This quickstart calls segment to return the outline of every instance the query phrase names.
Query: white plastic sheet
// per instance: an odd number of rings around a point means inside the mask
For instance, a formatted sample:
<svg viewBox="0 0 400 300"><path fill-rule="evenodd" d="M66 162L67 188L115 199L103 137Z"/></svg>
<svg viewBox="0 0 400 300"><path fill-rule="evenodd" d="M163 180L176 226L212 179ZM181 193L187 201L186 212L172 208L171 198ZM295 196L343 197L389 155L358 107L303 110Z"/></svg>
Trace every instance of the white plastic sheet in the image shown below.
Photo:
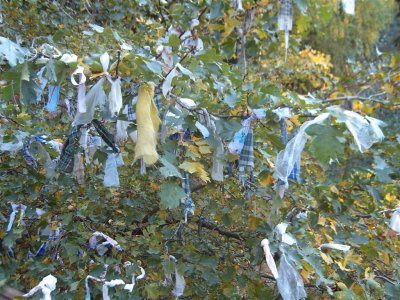
<svg viewBox="0 0 400 300"><path fill-rule="evenodd" d="M331 114L336 117L338 123L344 123L353 136L356 144L361 152L362 153L369 149L374 143L382 141L384 139L384 135L380 127L386 125L383 121L370 117L364 117L357 113L352 111L344 110L337 106L335 106L328 109Z"/></svg>
<svg viewBox="0 0 400 300"><path fill-rule="evenodd" d="M179 273L176 267L175 268L175 284L174 288L172 292L175 297L178 298L184 294L184 292L186 284L185 280L182 274ZM170 255L169 257L173 262L177 263L177 259L174 256Z"/></svg>
<svg viewBox="0 0 400 300"><path fill-rule="evenodd" d="M275 171L275 176L280 179L288 186L288 177L291 173L293 169L296 162L300 161L301 157L301 153L303 150L308 138L306 131L307 128L312 125L321 123L329 117L329 113L323 113L317 117L313 120L303 123L298 132L296 136L294 137L287 143L286 148L279 153L276 160Z"/></svg>
<svg viewBox="0 0 400 300"><path fill-rule="evenodd" d="M277 280L278 289L283 299L284 300L297 300L302 299L308 297L305 290L303 281L297 270L285 253L282 253L280 260L280 264L278 270L279 276Z"/></svg>
<svg viewBox="0 0 400 300"><path fill-rule="evenodd" d="M103 89L104 78L101 78L89 91L86 95L85 99L86 103L86 111L85 113L81 113L78 111L72 124L73 126L90 123L93 119L94 114L96 106L99 104L104 103L106 98L106 95Z"/></svg>

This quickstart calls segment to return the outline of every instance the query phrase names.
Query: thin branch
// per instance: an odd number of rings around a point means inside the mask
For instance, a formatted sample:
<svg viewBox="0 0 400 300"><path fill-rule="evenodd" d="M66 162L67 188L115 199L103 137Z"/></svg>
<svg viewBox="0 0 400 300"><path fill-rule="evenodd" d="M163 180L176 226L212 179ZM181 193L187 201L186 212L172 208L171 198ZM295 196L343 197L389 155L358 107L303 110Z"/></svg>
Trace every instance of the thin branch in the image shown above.
<svg viewBox="0 0 400 300"><path fill-rule="evenodd" d="M4 116L5 115L0 114L0 118L2 118L12 122L18 126L20 127L24 127L25 126L21 124L14 120L13 118Z"/></svg>
<svg viewBox="0 0 400 300"><path fill-rule="evenodd" d="M203 217L201 217L196 223L205 228L216 231L222 235L240 240L244 240L243 239L238 233L226 230L221 228L217 225L214 223L208 220L207 220Z"/></svg>

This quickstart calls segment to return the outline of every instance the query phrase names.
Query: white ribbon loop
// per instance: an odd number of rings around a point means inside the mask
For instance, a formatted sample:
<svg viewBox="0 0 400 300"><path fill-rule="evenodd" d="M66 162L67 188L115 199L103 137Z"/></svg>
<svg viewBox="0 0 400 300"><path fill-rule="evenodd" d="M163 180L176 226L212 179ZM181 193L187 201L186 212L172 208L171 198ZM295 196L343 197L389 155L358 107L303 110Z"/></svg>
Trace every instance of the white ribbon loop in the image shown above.
<svg viewBox="0 0 400 300"><path fill-rule="evenodd" d="M86 77L84 74L84 69L82 66L78 66L76 70L72 73L71 78L71 83L76 86L77 86L77 102L78 112L81 113L86 113L87 110L85 98L86 89L85 87ZM74 75L79 75L79 83L75 81Z"/></svg>

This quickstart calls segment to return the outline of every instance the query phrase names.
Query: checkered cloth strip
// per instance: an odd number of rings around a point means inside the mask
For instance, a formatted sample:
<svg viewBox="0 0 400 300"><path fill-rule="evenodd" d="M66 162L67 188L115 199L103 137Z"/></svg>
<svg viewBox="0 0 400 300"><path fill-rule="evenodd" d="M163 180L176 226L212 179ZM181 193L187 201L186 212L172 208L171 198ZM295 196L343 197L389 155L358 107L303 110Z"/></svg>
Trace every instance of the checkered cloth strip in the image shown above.
<svg viewBox="0 0 400 300"><path fill-rule="evenodd" d="M22 155L26 163L35 170L37 170L37 164L35 160L31 154L29 150L30 148L31 141L29 140L27 140L24 144L22 149L21 150Z"/></svg>
<svg viewBox="0 0 400 300"><path fill-rule="evenodd" d="M100 136L107 145L112 148L112 149L115 153L119 153L119 149L115 143L115 141L114 137L105 127L99 120L95 119L93 119L92 123Z"/></svg>
<svg viewBox="0 0 400 300"><path fill-rule="evenodd" d="M72 127L63 146L60 157L58 166L61 171L67 173L72 173L74 165L74 155L80 151L80 146L79 142L81 135L81 130L82 125L78 125Z"/></svg>

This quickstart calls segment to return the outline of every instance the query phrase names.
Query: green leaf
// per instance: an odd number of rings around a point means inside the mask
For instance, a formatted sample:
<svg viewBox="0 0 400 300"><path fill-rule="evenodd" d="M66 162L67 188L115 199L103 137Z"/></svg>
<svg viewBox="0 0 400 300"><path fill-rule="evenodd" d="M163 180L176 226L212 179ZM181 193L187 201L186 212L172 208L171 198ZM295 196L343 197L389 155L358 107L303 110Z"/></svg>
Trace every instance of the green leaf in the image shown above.
<svg viewBox="0 0 400 300"><path fill-rule="evenodd" d="M22 96L22 100L24 104L28 105L32 103L36 103L37 95L40 89L38 85L32 80L28 81L22 80L20 82L20 88Z"/></svg>
<svg viewBox="0 0 400 300"><path fill-rule="evenodd" d="M179 46L181 42L180 38L176 34L172 34L169 36L169 40L168 43L173 49L177 49Z"/></svg>
<svg viewBox="0 0 400 300"><path fill-rule="evenodd" d="M319 125L312 125L306 132L312 135L315 135L310 145L310 150L314 156L318 158L323 165L328 165L331 159L336 159L344 154L344 147L342 143L337 138L341 133L335 128L331 126Z"/></svg>
<svg viewBox="0 0 400 300"><path fill-rule="evenodd" d="M240 99L236 94L236 92L232 89L231 88L230 92L225 94L224 97L224 102L228 104L229 107L233 108Z"/></svg>
<svg viewBox="0 0 400 300"><path fill-rule="evenodd" d="M161 74L162 70L162 68L161 64L155 61L150 61L152 62L145 61L146 67L151 71L156 74Z"/></svg>
<svg viewBox="0 0 400 300"><path fill-rule="evenodd" d="M170 209L178 207L181 201L181 198L185 197L185 191L179 186L174 182L170 181L161 185L159 196L161 200L159 205L163 208L167 208Z"/></svg>
<svg viewBox="0 0 400 300"><path fill-rule="evenodd" d="M164 166L159 169L162 176L166 178L169 177L176 176L174 177L182 178L182 176L180 172L176 166L169 161L167 156L165 156L160 159L161 162Z"/></svg>

